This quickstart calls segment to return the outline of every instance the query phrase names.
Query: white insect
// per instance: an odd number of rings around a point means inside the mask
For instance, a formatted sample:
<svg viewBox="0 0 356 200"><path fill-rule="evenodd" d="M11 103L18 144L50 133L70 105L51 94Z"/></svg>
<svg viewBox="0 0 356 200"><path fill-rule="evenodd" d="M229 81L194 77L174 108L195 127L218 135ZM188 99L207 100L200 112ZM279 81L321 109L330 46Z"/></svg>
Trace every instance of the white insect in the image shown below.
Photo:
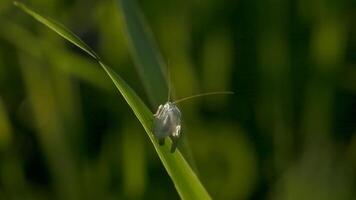
<svg viewBox="0 0 356 200"><path fill-rule="evenodd" d="M225 91L221 92L216 92L204 93L191 96L183 98L179 100L172 102L168 101L163 105L159 106L157 111L154 115L153 130L158 140L160 145L163 145L167 136L168 136L172 139L171 153L173 153L177 147L178 141L181 136L182 129L181 124L181 118L182 116L180 111L176 105L178 103L189 99L207 95L226 94L233 94L233 92Z"/></svg>

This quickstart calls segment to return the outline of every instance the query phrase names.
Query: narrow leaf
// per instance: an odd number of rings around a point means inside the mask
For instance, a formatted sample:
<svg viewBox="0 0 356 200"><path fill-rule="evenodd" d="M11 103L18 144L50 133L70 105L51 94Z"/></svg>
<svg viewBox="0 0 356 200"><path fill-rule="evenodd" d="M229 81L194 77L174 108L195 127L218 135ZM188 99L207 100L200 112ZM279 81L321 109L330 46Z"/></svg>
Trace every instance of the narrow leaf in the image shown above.
<svg viewBox="0 0 356 200"><path fill-rule="evenodd" d="M166 139L166 143L164 146L160 146L157 142L151 128L153 120L153 115L141 100L131 88L123 81L121 77L116 74L112 69L101 62L99 63L105 70L118 89L122 94L128 103L143 126L155 148L158 154L168 173L172 179L178 192L183 199L210 199L209 195L195 174L191 169L179 150L172 154L170 151L171 141Z"/></svg>
<svg viewBox="0 0 356 200"><path fill-rule="evenodd" d="M135 65L139 73L140 77L143 82L146 92L151 102L151 104L155 109L161 104L167 101L168 94L168 90L167 81L163 72L167 70L164 69L164 62L159 50L158 49L151 31L145 22L142 14L135 4L136 1L130 0L118 0L124 20L126 34L130 44L130 49L134 59L136 65Z"/></svg>
<svg viewBox="0 0 356 200"><path fill-rule="evenodd" d="M152 143L158 155L171 178L176 188L182 199L210 199L209 195L182 155L178 150L174 153L170 153L170 148L171 142L169 139L164 146L159 146L152 131L153 114L143 102L124 80L109 67L102 62L95 52L94 52L81 40L74 34L58 23L42 16L20 3L15 2L15 5L20 8L40 22L56 32L60 35L80 48L97 60L99 64L106 72L125 99L144 128Z"/></svg>
<svg viewBox="0 0 356 200"><path fill-rule="evenodd" d="M100 59L99 58L95 52L86 44L78 37L73 33L61 24L49 18L43 16L30 9L22 3L14 1L14 5L18 7L31 16L57 33L61 36L80 48L86 52L91 56L96 59Z"/></svg>
<svg viewBox="0 0 356 200"><path fill-rule="evenodd" d="M119 5L123 18L124 25L124 30L126 30L126 35L130 44L131 49L134 60L139 73L140 73L140 77L144 84L146 93L150 99L153 109L157 109L160 104L172 99L170 80L170 76L168 72L170 66L165 66L166 63L163 61L161 52L156 44L154 36L136 0L118 0ZM189 147L189 143L186 136L180 139L180 144L179 148L194 171L198 173L193 157L192 153Z"/></svg>

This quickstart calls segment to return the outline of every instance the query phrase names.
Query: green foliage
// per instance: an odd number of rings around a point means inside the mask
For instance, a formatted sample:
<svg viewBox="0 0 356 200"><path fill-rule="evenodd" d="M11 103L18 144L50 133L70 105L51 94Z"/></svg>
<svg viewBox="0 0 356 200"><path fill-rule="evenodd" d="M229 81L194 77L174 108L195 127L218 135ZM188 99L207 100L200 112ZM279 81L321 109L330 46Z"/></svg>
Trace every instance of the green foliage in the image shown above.
<svg viewBox="0 0 356 200"><path fill-rule="evenodd" d="M14 4L43 24L45 25L60 35L86 52L94 58L106 72L131 108L143 126L155 148L162 162L173 181L178 192L183 199L208 199L210 198L204 187L201 184L199 180L183 157L179 151L172 154L170 153L169 148L171 142L166 143L163 147L159 146L152 132L152 127L153 115L142 101L123 79L118 75L108 66L103 63L94 51L93 51L78 37L57 22L42 16L21 3L15 2Z"/></svg>
<svg viewBox="0 0 356 200"><path fill-rule="evenodd" d="M320 0L314 1L222 1L108 0L94 1L32 0L20 1L55 19L44 18L22 6L31 16L23 14L11 1L0 1L0 199L54 199L63 200L100 199L179 199L181 191L186 192L196 188L206 189L213 199L309 199L342 200L355 199L356 139L355 129L356 69L355 54L356 42L353 0L337 1ZM177 153L168 154L170 141L164 147L158 146L151 131L152 114L167 98L167 67L170 72L169 80L173 89L172 100L209 91L231 90L237 94L205 97L183 102L178 105L183 115L183 137ZM197 186L190 183L199 177ZM44 28L42 23L47 23L50 28ZM189 168L176 168L189 164ZM55 21L66 25L67 29Z"/></svg>
<svg viewBox="0 0 356 200"><path fill-rule="evenodd" d="M161 104L168 100L167 99L168 88L166 82L167 81L164 77L162 72L166 71L164 67L164 62L155 44L149 28L143 20L142 14L134 6L135 1L125 0L118 0L121 9L126 27L127 34L129 38L131 50L137 64L136 65L140 74L142 80L146 88L146 92L154 108L156 108Z"/></svg>

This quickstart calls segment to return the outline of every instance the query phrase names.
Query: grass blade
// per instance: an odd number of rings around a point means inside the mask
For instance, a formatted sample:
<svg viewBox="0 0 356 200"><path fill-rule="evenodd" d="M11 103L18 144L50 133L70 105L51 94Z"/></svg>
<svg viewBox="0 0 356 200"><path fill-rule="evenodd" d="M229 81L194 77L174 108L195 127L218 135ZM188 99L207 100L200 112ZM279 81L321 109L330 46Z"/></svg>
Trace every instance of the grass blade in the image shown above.
<svg viewBox="0 0 356 200"><path fill-rule="evenodd" d="M15 5L40 22L56 32L60 35L86 52L98 61L99 64L106 72L125 99L144 128L150 139L158 155L171 178L178 192L182 199L210 199L209 195L203 186L178 149L174 154L170 153L171 140L167 140L165 146L159 146L152 131L153 114L143 102L124 80L109 67L102 62L95 52L94 52L80 39L66 28L54 21L40 15L21 3L15 2Z"/></svg>
<svg viewBox="0 0 356 200"><path fill-rule="evenodd" d="M18 7L41 23L45 25L49 28L57 33L61 36L69 41L86 52L91 56L96 59L100 59L99 58L95 52L85 43L78 37L73 33L61 24L47 17L40 15L31 9L26 6L22 3L14 1L14 5Z"/></svg>
<svg viewBox="0 0 356 200"><path fill-rule="evenodd" d="M153 37L149 28L146 24L141 14L135 5L135 1L131 0L120 0L118 1L124 20L125 28L128 39L130 44L131 52L136 63L135 67L136 66L142 81L145 87L146 92L154 109L156 109L161 104L167 101L168 93L168 86L167 81L163 72L166 71L164 68L165 67L163 59L157 47Z"/></svg>
<svg viewBox="0 0 356 200"><path fill-rule="evenodd" d="M110 68L103 63L99 61L99 64L102 66L132 109L144 128L155 148L157 153L166 169L168 173L172 179L178 192L183 199L210 199L209 195L203 186L182 155L178 149L174 154L170 153L171 140L166 140L166 143L163 147L158 144L152 131L153 114L131 88L127 85L125 81Z"/></svg>
<svg viewBox="0 0 356 200"><path fill-rule="evenodd" d="M135 0L118 0L119 7L121 11L124 20L126 35L130 43L131 50L136 63L136 67L140 73L140 77L145 86L146 93L150 98L152 109L157 109L159 105L167 101L168 94L171 102L172 100L172 89L170 84L171 80L170 74L168 72L170 66L165 67L165 63L162 58L162 55L154 40L154 36ZM198 173L187 139L187 137L183 137L180 142L179 148L194 171Z"/></svg>

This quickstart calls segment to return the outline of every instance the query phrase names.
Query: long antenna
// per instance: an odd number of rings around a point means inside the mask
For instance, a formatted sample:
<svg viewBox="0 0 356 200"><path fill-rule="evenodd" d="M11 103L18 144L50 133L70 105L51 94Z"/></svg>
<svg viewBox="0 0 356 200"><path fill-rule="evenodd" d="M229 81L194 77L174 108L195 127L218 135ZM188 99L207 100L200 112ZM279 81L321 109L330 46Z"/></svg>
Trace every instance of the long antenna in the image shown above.
<svg viewBox="0 0 356 200"><path fill-rule="evenodd" d="M221 91L217 92L211 92L203 93L199 94L186 97L179 99L173 102L175 104L179 103L186 100L198 97L212 95L223 95L234 94L234 92L230 91Z"/></svg>

